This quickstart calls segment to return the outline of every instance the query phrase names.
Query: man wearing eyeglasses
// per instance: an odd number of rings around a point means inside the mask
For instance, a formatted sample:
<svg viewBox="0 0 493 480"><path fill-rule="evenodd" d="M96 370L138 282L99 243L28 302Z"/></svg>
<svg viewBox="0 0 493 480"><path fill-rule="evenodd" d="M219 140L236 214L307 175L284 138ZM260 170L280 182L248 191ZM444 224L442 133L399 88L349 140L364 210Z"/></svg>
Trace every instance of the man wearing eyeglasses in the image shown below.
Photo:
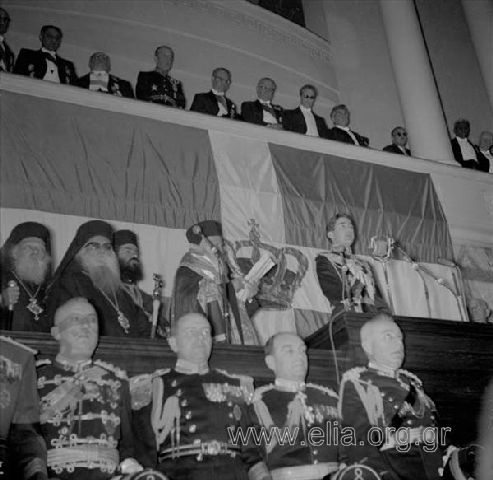
<svg viewBox="0 0 493 480"><path fill-rule="evenodd" d="M406 130L402 126L398 126L393 129L391 133L392 137L392 144L388 145L383 148L383 151L410 156L411 152L409 148L406 147L408 139Z"/></svg>
<svg viewBox="0 0 493 480"><path fill-rule="evenodd" d="M232 79L231 73L227 68L219 67L212 71L212 89L208 92L195 94L193 102L189 110L219 117L224 117L233 119L237 118L237 112L235 104L225 95L230 87Z"/></svg>
<svg viewBox="0 0 493 480"><path fill-rule="evenodd" d="M272 103L273 98L277 88L276 82L269 78L265 77L259 80L256 88L257 96L257 100L241 103L241 116L244 121L258 125L262 125L277 129L282 129L282 116L283 110L281 106Z"/></svg>
<svg viewBox="0 0 493 480"><path fill-rule="evenodd" d="M89 300L96 310L99 321L99 331L102 336L150 337L151 325L145 312L137 306L121 284L118 260L111 243L113 232L112 226L102 220L92 220L81 225L57 269L54 276L54 280L48 291L47 308L48 318L53 319L57 308L68 300L75 297L83 297Z"/></svg>
<svg viewBox="0 0 493 480"><path fill-rule="evenodd" d="M324 118L314 113L313 108L318 95L318 91L315 86L307 84L300 88L300 105L296 108L292 110L285 110L283 118L283 128L286 130L303 134L310 136L325 138L329 138L329 130Z"/></svg>

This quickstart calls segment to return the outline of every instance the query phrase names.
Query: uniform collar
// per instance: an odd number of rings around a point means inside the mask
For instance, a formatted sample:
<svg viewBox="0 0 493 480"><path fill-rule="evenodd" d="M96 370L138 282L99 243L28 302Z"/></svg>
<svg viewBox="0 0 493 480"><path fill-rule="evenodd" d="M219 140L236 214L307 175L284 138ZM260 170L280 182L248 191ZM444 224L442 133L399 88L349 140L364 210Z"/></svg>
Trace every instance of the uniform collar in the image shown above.
<svg viewBox="0 0 493 480"><path fill-rule="evenodd" d="M202 375L208 373L209 371L208 363L207 362L201 365L196 364L183 359L177 359L175 369L178 373L189 374L197 374Z"/></svg>
<svg viewBox="0 0 493 480"><path fill-rule="evenodd" d="M278 389L279 390L287 392L297 392L304 391L305 389L305 382L300 382L292 380L289 380L281 378L276 378L275 380L275 384Z"/></svg>
<svg viewBox="0 0 493 480"><path fill-rule="evenodd" d="M64 357L59 353L58 353L56 357L56 361L65 368L74 371L79 371L83 369L83 367L92 363L92 359L84 360L75 360Z"/></svg>
<svg viewBox="0 0 493 480"><path fill-rule="evenodd" d="M385 366L378 365L372 362L369 362L368 367L372 369L376 370L381 374L388 377L395 378L396 378L397 374L397 371L389 367Z"/></svg>

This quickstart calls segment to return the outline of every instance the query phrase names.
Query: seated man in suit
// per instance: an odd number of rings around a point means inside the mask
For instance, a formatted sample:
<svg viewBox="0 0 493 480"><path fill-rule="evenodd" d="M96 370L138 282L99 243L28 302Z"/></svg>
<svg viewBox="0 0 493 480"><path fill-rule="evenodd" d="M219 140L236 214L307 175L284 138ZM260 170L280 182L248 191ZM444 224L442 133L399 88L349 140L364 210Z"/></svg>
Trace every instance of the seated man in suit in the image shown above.
<svg viewBox="0 0 493 480"><path fill-rule="evenodd" d="M489 168L489 160L480 152L478 147L469 140L470 130L470 122L465 119L459 119L454 124L454 132L456 136L455 138L451 140L452 150L456 161L464 168L468 168L485 172L488 172Z"/></svg>
<svg viewBox="0 0 493 480"><path fill-rule="evenodd" d="M257 96L257 100L248 102L243 102L241 105L241 115L242 119L250 123L267 126L272 128L281 129L282 127L282 116L283 110L281 106L272 104L272 102L277 86L273 79L265 77L260 79L256 88Z"/></svg>
<svg viewBox="0 0 493 480"><path fill-rule="evenodd" d="M341 142L356 145L368 147L369 145L369 139L350 129L350 113L346 105L340 104L333 107L330 116L333 122L334 127L329 131L329 139Z"/></svg>
<svg viewBox="0 0 493 480"><path fill-rule="evenodd" d="M14 73L35 78L63 84L74 84L77 78L73 62L64 59L57 54L61 44L63 33L59 27L52 25L44 25L41 29L39 37L42 47L40 50L21 49L14 67Z"/></svg>
<svg viewBox="0 0 493 480"><path fill-rule="evenodd" d="M0 7L0 71L12 72L14 64L14 53L6 42L4 37L8 30L10 23L10 16L6 10Z"/></svg>
<svg viewBox="0 0 493 480"><path fill-rule="evenodd" d="M230 99L226 97L226 93L230 87L232 78L231 73L227 68L219 67L212 71L212 88L209 92L203 93L195 94L193 102L190 111L200 112L220 117L237 118L236 106Z"/></svg>
<svg viewBox="0 0 493 480"><path fill-rule="evenodd" d="M313 111L313 107L319 92L314 85L307 84L300 88L300 105L295 109L285 111L283 117L283 128L286 130L304 134L310 136L328 138L329 132L325 119L317 115Z"/></svg>
<svg viewBox="0 0 493 480"><path fill-rule="evenodd" d="M184 109L186 102L183 90L182 83L169 75L169 73L172 68L174 60L174 51L165 44L156 48L155 55L156 69L146 72L139 72L136 88L136 97L141 100Z"/></svg>
<svg viewBox="0 0 493 480"><path fill-rule="evenodd" d="M406 147L407 143L407 132L402 126L398 126L393 129L391 133L392 137L392 144L388 145L383 148L383 151L410 156L411 152L409 148Z"/></svg>
<svg viewBox="0 0 493 480"><path fill-rule="evenodd" d="M484 131L480 133L478 149L479 147L480 152L489 162L489 173L493 173L493 133L489 131Z"/></svg>
<svg viewBox="0 0 493 480"><path fill-rule="evenodd" d="M133 90L131 84L127 81L110 74L111 66L110 57L103 52L95 52L90 56L89 63L90 72L76 80L75 85L89 90L112 94L121 97L134 98Z"/></svg>

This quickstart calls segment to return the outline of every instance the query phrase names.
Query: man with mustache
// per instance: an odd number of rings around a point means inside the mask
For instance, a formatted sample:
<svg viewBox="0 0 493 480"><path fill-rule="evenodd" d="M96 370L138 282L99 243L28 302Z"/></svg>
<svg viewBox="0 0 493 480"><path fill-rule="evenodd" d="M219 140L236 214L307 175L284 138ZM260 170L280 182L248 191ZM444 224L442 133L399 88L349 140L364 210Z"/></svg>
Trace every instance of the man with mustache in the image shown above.
<svg viewBox="0 0 493 480"><path fill-rule="evenodd" d="M41 428L48 447L47 462L50 475L61 480L104 480L112 478L116 473L129 474L143 470L134 458L134 447L131 426L131 414L129 384L125 372L107 363L91 360L98 342L98 320L95 308L84 298L72 298L57 309L51 334L59 342L59 351L54 361L44 360L38 362L38 386L41 409Z"/></svg>
<svg viewBox="0 0 493 480"><path fill-rule="evenodd" d="M253 381L250 377L229 374L225 371L210 369L208 363L212 348L211 327L207 319L199 313L189 313L180 318L174 326L169 344L177 356L175 368L157 371L153 374L133 378L131 382L133 414L137 440L141 453L137 458L145 466L154 468L175 480L271 480L265 465L262 461L260 448L252 444L244 445L239 442L234 443L227 429L241 426L245 433L251 424L248 403L253 392Z"/></svg>
<svg viewBox="0 0 493 480"><path fill-rule="evenodd" d="M129 294L135 303L147 314L149 318L152 316L153 302L152 296L139 288L138 283L143 279L143 272L140 257L140 248L136 234L130 230L119 230L113 234L113 247L118 259L122 286Z"/></svg>
<svg viewBox="0 0 493 480"><path fill-rule="evenodd" d="M275 382L256 389L253 403L260 425L267 430L278 429L281 439L284 431L297 435L294 442L286 442L280 446L275 435L270 444L265 445L267 465L274 478L279 480L297 478L320 480L338 469L337 457L338 448L336 443L327 438L319 442L311 441L311 429L315 428L324 434L338 425L339 419L337 408L338 396L332 389L311 383L305 383L308 367L308 361L305 342L297 335L289 332L282 332L271 337L265 345L265 364L275 373Z"/></svg>
<svg viewBox="0 0 493 480"><path fill-rule="evenodd" d="M88 299L94 306L98 315L100 336L150 337L151 325L146 314L132 299L129 294L121 285L118 261L112 246L113 228L107 223L100 220L91 220L80 226L64 257L56 270L53 283L49 290L47 303L49 318L53 318L56 309L67 300L74 297L83 297Z"/></svg>
<svg viewBox="0 0 493 480"><path fill-rule="evenodd" d="M400 368L404 359L404 348L402 332L399 327L389 315L381 313L364 324L360 331L361 346L368 359L367 367L356 367L344 373L340 386L339 402L342 427L353 428L355 440L342 448L341 459L347 463L359 462L376 470L384 480L438 480L442 478L447 480L468 478L474 471L474 451L470 449L454 450L448 462L444 468L443 431L438 428L436 408L432 400L426 394L422 383L417 376Z"/></svg>
<svg viewBox="0 0 493 480"><path fill-rule="evenodd" d="M49 327L46 317L45 292L51 275L51 252L50 232L44 225L34 222L27 222L16 225L1 250L1 309L0 313L2 326L7 329L27 331L49 331Z"/></svg>
<svg viewBox="0 0 493 480"><path fill-rule="evenodd" d="M345 213L337 213L329 220L327 228L327 236L329 243L329 250L320 254L316 258L316 270L319 283L323 293L332 305L332 317L345 311L365 312L376 313L387 308L376 287L370 265L366 262L352 253L352 246L356 238L354 223L350 215Z"/></svg>

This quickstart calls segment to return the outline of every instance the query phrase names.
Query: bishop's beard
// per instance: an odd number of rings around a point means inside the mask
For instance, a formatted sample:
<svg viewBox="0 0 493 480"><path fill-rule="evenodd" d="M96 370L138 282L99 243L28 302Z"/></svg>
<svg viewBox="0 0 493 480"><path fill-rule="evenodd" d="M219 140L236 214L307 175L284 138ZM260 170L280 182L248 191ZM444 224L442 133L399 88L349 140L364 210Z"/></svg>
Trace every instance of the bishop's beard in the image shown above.
<svg viewBox="0 0 493 480"><path fill-rule="evenodd" d="M36 255L29 252L18 252L15 248L12 252L13 265L15 274L23 281L34 283L36 285L41 285L46 279L51 259L51 258L48 254Z"/></svg>
<svg viewBox="0 0 493 480"><path fill-rule="evenodd" d="M133 261L132 258L129 262L119 259L120 272L121 280L126 283L136 283L142 280L143 276L143 273L141 264L139 260Z"/></svg>
<svg viewBox="0 0 493 480"><path fill-rule="evenodd" d="M116 255L113 251L88 251L82 250L77 253L75 258L78 262L84 271L91 279L95 287L100 289L107 294L114 294L121 287L118 263Z"/></svg>

